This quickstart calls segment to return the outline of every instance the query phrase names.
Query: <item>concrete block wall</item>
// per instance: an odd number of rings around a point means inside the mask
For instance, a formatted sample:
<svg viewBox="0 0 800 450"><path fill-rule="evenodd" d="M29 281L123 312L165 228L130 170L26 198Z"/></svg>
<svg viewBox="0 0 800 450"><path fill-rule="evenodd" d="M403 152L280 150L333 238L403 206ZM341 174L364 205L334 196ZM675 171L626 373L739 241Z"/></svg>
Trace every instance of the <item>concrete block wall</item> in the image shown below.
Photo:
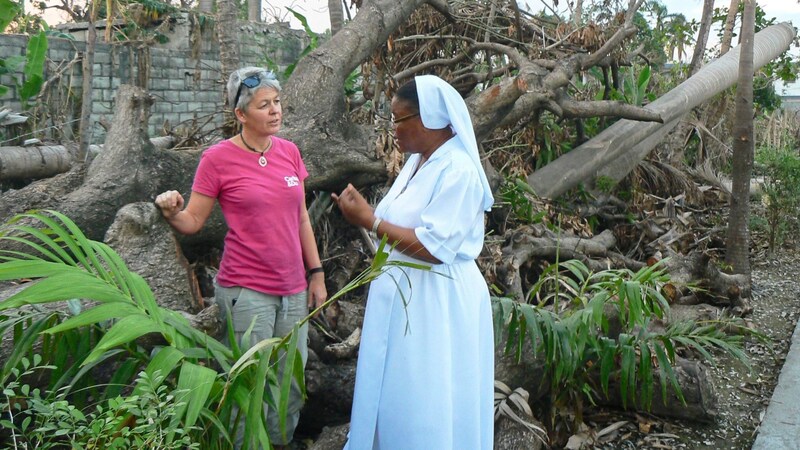
<svg viewBox="0 0 800 450"><path fill-rule="evenodd" d="M224 82L228 75L220 72L219 51L213 22L208 21L202 28L188 13L171 20L166 43L144 48L138 43L96 43L92 80L93 92L91 143L102 143L113 118L115 93L120 84L144 84L155 100L148 126L150 137L162 135L164 129L181 126L213 128L221 124ZM277 66L280 71L295 62L309 41L303 30L292 30L285 24L238 23L240 65ZM70 109L75 116L63 118L63 126L72 128L56 135L71 136L77 131L82 84L82 65L78 63L62 74L61 83L51 83L49 88L63 91L46 97L67 98L76 105ZM45 71L46 80L54 75L78 54L85 52L85 42L50 37L48 44L48 60ZM16 84L24 82L22 67L12 75L0 75L0 83L11 88L7 94L0 98L0 104L24 113L25 109L20 100ZM28 36L12 35L0 35L0 59L25 54ZM66 24L60 30L82 39L85 34L86 24ZM103 36L103 29L97 29L98 38ZM44 132L44 138L54 137Z"/></svg>

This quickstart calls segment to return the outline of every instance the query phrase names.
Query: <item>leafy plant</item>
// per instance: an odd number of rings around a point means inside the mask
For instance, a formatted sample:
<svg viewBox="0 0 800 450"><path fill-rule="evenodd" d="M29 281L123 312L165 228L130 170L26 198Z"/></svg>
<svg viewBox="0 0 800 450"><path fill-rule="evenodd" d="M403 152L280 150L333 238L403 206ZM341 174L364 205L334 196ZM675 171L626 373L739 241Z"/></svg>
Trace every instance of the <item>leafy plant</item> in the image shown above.
<svg viewBox="0 0 800 450"><path fill-rule="evenodd" d="M761 148L755 153L759 172L763 174L763 193L762 200L767 212L766 217L769 235L768 239L770 252L774 251L776 244L781 241L784 232L788 227L790 218L796 217L797 212L800 205L800 160L794 151L782 148Z"/></svg>
<svg viewBox="0 0 800 450"><path fill-rule="evenodd" d="M535 195L531 187L525 180L517 178L518 179L508 179L501 185L500 194L501 201L508 204L517 220L530 224L540 222L546 213L545 211L536 211L534 204L531 199L531 196Z"/></svg>
<svg viewBox="0 0 800 450"><path fill-rule="evenodd" d="M609 194L612 193L617 184L617 182L612 178L604 175L600 175L595 181L595 187L601 192Z"/></svg>
<svg viewBox="0 0 800 450"><path fill-rule="evenodd" d="M576 421L582 421L584 398L592 403L601 395L608 397L610 381L619 380L621 399L624 407L634 403L650 409L657 373L663 401L667 400L668 386L672 387L676 396L684 401L673 367L678 347L692 348L713 363L710 349L717 348L746 363L746 356L741 350L742 335L725 335L715 323L674 323L662 332L652 330L649 325L654 319L663 319L670 308L659 290L669 279L662 265L647 267L635 272L625 269L609 270L593 273L581 262L572 260L547 267L531 290L528 298L531 303L521 303L509 298L493 298L495 334L498 338L506 337L505 352L514 352L519 360L527 341L535 357L542 358L553 397L551 415L553 421L557 410L566 408L572 410ZM724 325L748 332L732 320Z"/></svg>
<svg viewBox="0 0 800 450"><path fill-rule="evenodd" d="M317 34L312 31L305 16L291 8L287 7L288 11L292 13L296 19L300 22L310 40L309 44L305 47L298 58L298 61L290 64L284 72L284 77L288 79L293 72L297 64L301 59L319 46Z"/></svg>
<svg viewBox="0 0 800 450"><path fill-rule="evenodd" d="M655 95L647 90L651 80L651 73L650 66L646 65L641 67L637 76L633 67L620 69L622 81L622 85L620 90L612 88L610 92L610 96L611 100L615 100L639 106L642 106L645 102L654 100ZM589 71L599 82L603 82L602 72L598 68L594 68ZM601 90L596 93L595 99L600 101L603 97L603 91Z"/></svg>
<svg viewBox="0 0 800 450"><path fill-rule="evenodd" d="M0 420L0 424L12 432L12 440L15 448L31 446L38 449L63 448L68 445L74 449L198 449L199 445L191 442L188 430L182 429L172 418L182 406L178 398L179 391L172 391L163 383L164 377L157 371L152 377L145 372L141 372L136 381L138 394L125 397L115 396L99 403L88 411L80 409L66 399L64 392L43 399L41 391L19 381L24 376L30 376L41 370L52 369L52 366L38 366L42 358L37 354L32 367L27 358L21 361L22 371L14 369L15 380L4 385L5 403L0 402L0 408L8 413L8 420Z"/></svg>
<svg viewBox="0 0 800 450"><path fill-rule="evenodd" d="M22 10L19 3L11 0L0 0L0 31L4 31L6 28Z"/></svg>
<svg viewBox="0 0 800 450"><path fill-rule="evenodd" d="M39 93L44 82L43 74L48 44L47 33L48 29L46 24L42 24L42 30L37 34L29 37L27 49L25 56L12 57L0 59L0 75L10 74L19 90L19 95L23 103ZM9 0L0 0L0 31L4 31L7 27L22 11L18 4ZM24 82L20 83L13 74L24 61ZM5 95L10 89L6 86L0 85L0 96Z"/></svg>
<svg viewBox="0 0 800 450"><path fill-rule="evenodd" d="M15 367L42 342L44 364L67 366L50 385L72 399L90 370L101 365L117 367L112 382L116 389L104 389L91 382L85 389L91 390L94 403L102 403L118 396L123 386L140 399L147 387L133 378L142 371L156 390L163 383L175 401L168 428L185 430L203 449L229 448L232 440L228 430L243 412L246 416L244 434L246 446L269 448L269 440L261 407L266 401L278 414L284 424L286 419L289 390L294 379L303 388L302 362L296 349L297 331L317 310L295 326L295 330L286 337L263 340L244 351L230 335L231 349L191 326L181 314L158 306L152 292L142 277L129 271L120 257L104 243L88 240L70 219L55 211L20 214L4 225L0 240L17 248L0 250L0 280L34 279L0 305L0 330L15 329L14 351L2 371L4 384ZM425 266L388 261L385 239L372 265L328 300L324 307L348 292L369 282L389 267L401 265L421 269ZM71 314L40 313L40 305L65 301L74 308ZM167 343L149 350L141 347L136 340L147 334L157 334ZM75 299L91 300L96 303L87 309L77 308ZM50 390L41 397L53 402L56 391ZM33 227L30 222L39 222L43 227Z"/></svg>

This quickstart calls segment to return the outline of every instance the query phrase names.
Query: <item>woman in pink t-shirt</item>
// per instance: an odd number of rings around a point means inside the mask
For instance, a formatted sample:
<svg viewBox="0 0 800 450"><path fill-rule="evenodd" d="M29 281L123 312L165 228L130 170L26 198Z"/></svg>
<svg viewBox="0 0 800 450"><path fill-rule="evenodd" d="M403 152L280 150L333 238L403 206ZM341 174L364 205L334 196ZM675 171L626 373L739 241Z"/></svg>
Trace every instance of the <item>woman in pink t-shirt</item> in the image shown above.
<svg viewBox="0 0 800 450"><path fill-rule="evenodd" d="M243 130L237 136L214 145L204 152L196 173L189 202L184 209L183 195L176 191L168 191L156 196L156 203L171 226L180 233L193 234L201 229L218 200L228 226L222 259L215 283L215 298L225 323L227 311L231 312L235 334L238 341L256 318L249 342L252 345L264 339L288 334L296 322L325 301L327 296L320 259L305 203L304 180L308 175L296 144L276 136L282 124L280 86L273 73L257 67L248 67L232 72L227 85L227 95ZM293 385L284 440L276 415L265 408L271 442L278 450L290 442L299 417L302 400L299 388ZM307 324L300 329L298 346L304 365L307 358ZM241 446L242 429L237 432L237 448Z"/></svg>

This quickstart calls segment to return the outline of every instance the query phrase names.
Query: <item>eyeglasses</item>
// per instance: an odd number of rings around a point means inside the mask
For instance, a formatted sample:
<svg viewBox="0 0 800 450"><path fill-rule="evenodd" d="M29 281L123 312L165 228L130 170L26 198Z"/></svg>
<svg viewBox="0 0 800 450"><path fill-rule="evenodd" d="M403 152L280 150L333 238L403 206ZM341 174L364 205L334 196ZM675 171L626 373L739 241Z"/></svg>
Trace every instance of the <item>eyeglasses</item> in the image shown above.
<svg viewBox="0 0 800 450"><path fill-rule="evenodd" d="M413 113L401 117L399 118L395 118L393 113L391 119L393 124L397 124L399 123L407 120L414 117L419 116L419 113Z"/></svg>
<svg viewBox="0 0 800 450"><path fill-rule="evenodd" d="M260 85L262 79L261 74L265 74L264 75L263 79L268 80L275 80L276 78L273 72L264 71L254 74L242 79L236 94L234 102L232 106L235 110L238 104L238 101L242 92L242 87L245 86L252 89Z"/></svg>

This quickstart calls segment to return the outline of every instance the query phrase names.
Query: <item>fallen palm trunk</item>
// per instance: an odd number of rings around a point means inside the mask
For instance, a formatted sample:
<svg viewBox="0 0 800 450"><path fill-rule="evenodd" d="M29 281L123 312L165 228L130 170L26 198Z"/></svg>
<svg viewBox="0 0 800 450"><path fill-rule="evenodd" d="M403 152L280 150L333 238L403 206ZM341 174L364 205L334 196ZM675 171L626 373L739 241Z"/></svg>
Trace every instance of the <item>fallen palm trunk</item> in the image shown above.
<svg viewBox="0 0 800 450"><path fill-rule="evenodd" d="M648 105L646 109L660 113L664 123L642 122L625 119L619 121L590 140L530 175L527 180L538 196L554 199L582 183L604 174L618 179L631 171L649 152L658 141L649 137L657 133L663 133L665 127L673 127L678 123L677 119L692 109L735 83L738 71L739 53L738 48L712 62L674 89ZM775 58L788 49L795 35L794 28L785 22L767 28L756 34L754 44L755 50L754 67L759 68Z"/></svg>
<svg viewBox="0 0 800 450"><path fill-rule="evenodd" d="M67 171L72 167L77 149L67 145L53 145L51 146L14 146L0 147L0 180L31 179L40 179L50 177ZM174 138L171 136L157 137L150 140L156 150L163 150L170 148L174 143ZM89 155L96 155L103 151L103 145L89 145Z"/></svg>

